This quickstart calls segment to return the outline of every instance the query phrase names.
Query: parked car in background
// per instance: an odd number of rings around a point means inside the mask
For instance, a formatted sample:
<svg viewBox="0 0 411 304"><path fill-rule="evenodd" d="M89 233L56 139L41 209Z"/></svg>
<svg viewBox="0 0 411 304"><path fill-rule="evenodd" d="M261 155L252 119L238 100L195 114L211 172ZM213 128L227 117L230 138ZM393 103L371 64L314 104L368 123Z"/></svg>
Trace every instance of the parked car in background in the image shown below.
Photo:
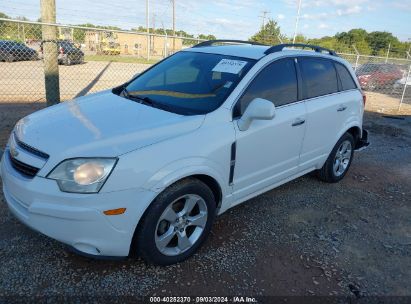
<svg viewBox="0 0 411 304"><path fill-rule="evenodd" d="M0 40L0 61L12 62L16 61L35 60L39 59L38 55L36 51L28 47L24 44L16 41Z"/></svg>
<svg viewBox="0 0 411 304"><path fill-rule="evenodd" d="M312 171L324 182L335 183L343 179L350 167L355 151L366 147L368 134L362 125L365 99L350 64L330 50L310 45L286 45L267 46L246 42L217 40L204 42L174 54L118 87L89 95L36 112L20 120L15 127L4 152L0 170L5 198L12 213L25 224L40 232L67 244L76 252L95 257L123 257L134 251L150 263L165 265L180 262L194 254L209 235L215 216L249 199ZM286 48L295 47L313 48L315 52ZM216 45L223 42L236 43L232 45Z"/></svg>
<svg viewBox="0 0 411 304"><path fill-rule="evenodd" d="M58 53L58 63L61 64L67 65L80 64L84 62L84 53L75 44L68 40L59 40L57 41ZM43 53L43 42L40 47L41 53Z"/></svg>
<svg viewBox="0 0 411 304"><path fill-rule="evenodd" d="M406 76L396 81L393 86L393 91L397 93L399 92L402 93L404 89L404 86L407 85L407 92L410 91L411 91L411 76Z"/></svg>
<svg viewBox="0 0 411 304"><path fill-rule="evenodd" d="M403 72L400 68L395 65L391 64L379 63L367 63L362 65L357 69L356 74L358 78L360 84L363 89L374 91L380 89L385 89L390 87L394 84L396 80L403 78Z"/></svg>

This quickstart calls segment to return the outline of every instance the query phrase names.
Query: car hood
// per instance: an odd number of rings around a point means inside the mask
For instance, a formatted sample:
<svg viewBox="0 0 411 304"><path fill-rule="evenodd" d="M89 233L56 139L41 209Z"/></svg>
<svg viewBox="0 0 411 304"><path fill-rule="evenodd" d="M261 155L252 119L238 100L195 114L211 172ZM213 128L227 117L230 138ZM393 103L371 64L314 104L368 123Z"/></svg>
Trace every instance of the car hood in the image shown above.
<svg viewBox="0 0 411 304"><path fill-rule="evenodd" d="M154 108L118 96L109 91L104 91L99 93L93 94L70 101L38 111L20 120L16 126L15 132L19 140L28 145L50 155L51 158L56 158L60 161L67 158L78 157L114 157L167 139L185 134L199 128L204 119L204 115L184 116Z"/></svg>

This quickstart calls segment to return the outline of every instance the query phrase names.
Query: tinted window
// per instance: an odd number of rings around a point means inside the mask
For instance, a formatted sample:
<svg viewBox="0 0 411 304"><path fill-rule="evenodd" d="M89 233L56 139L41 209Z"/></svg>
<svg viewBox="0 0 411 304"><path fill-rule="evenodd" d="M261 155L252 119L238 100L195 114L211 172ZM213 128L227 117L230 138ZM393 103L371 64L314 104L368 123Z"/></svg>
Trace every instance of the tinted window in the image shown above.
<svg viewBox="0 0 411 304"><path fill-rule="evenodd" d="M64 48L67 49L72 49L76 47L72 44L72 43L64 41L60 42L59 41L59 46Z"/></svg>
<svg viewBox="0 0 411 304"><path fill-rule="evenodd" d="M306 98L311 98L338 92L338 85L335 68L332 62L328 60L323 59L309 58L305 58L300 61L301 63L301 67L304 84Z"/></svg>
<svg viewBox="0 0 411 304"><path fill-rule="evenodd" d="M264 68L262 72L259 73L249 86L244 94L239 101L236 111L236 115L242 115L250 102L255 98L264 98L274 103L276 107L297 101L298 97L296 70L295 69L294 60L290 58L277 61Z"/></svg>
<svg viewBox="0 0 411 304"><path fill-rule="evenodd" d="M346 67L341 64L337 63L335 63L336 68L340 78L342 86L342 90L347 90L354 89L357 87L351 75L347 69Z"/></svg>

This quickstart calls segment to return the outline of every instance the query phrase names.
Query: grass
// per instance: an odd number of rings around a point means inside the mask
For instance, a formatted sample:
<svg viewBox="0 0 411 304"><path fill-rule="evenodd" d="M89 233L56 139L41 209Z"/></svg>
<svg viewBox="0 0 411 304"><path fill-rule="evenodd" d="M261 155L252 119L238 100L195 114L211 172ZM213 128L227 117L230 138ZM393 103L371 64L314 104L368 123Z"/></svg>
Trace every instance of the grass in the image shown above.
<svg viewBox="0 0 411 304"><path fill-rule="evenodd" d="M113 56L107 55L85 55L85 61L108 61L115 62L132 63L149 64L153 64L159 61L160 60L156 59L147 60L143 58L139 58L132 56L123 56L117 55Z"/></svg>

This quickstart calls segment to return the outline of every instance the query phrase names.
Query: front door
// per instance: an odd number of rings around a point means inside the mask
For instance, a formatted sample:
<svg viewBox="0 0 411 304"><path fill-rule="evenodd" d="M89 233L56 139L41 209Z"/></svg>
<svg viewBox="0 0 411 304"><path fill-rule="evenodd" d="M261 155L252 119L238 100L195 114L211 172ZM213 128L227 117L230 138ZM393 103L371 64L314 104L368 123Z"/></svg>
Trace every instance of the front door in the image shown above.
<svg viewBox="0 0 411 304"><path fill-rule="evenodd" d="M263 98L273 102L276 107L275 117L271 120L254 120L246 131L239 131L236 119L234 122L236 133L236 153L233 180L233 194L234 202L239 202L245 198L266 189L298 172L299 156L305 131L305 103L298 100L298 90L295 61L292 57L275 61L264 68L254 79L238 102L235 109L236 117L241 117L250 102L255 98Z"/></svg>

